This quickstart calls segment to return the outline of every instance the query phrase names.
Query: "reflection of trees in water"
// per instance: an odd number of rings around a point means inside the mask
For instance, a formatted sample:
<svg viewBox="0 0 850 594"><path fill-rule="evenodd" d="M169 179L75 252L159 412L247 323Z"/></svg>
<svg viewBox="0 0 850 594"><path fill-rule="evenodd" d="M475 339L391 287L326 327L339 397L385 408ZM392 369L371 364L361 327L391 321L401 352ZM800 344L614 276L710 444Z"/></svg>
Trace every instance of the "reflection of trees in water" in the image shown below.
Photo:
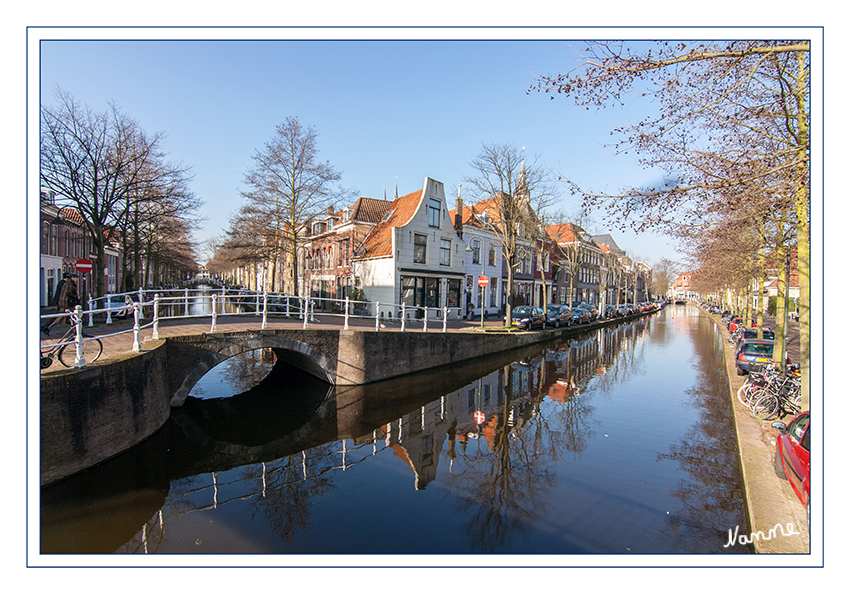
<svg viewBox="0 0 850 594"><path fill-rule="evenodd" d="M507 415L502 413L497 420L491 451L478 456L469 456L466 451L460 454L466 468L459 474L449 475L455 491L464 495L458 502L458 506L466 511L470 508L475 508L466 524L466 530L473 550L483 553L491 553L509 550L513 539L523 538L528 530L550 507L550 491L555 486L542 453L535 452L533 442L541 441L541 426L535 422L524 425L520 431L513 431L506 421Z"/></svg>
<svg viewBox="0 0 850 594"><path fill-rule="evenodd" d="M748 532L743 494L742 479L727 379L722 352L718 354L718 345L702 323L694 325L692 332L697 364L695 385L687 393L693 405L700 413L698 420L678 443L670 445L670 453L658 455L658 459L675 460L688 475L688 479L682 479L670 493L684 505L681 517L688 518L687 526L706 533L704 539L707 544L716 543L716 552L739 552L732 549L724 549L728 529L738 525L743 533ZM681 529L681 521L671 516L668 522L672 530Z"/></svg>
<svg viewBox="0 0 850 594"><path fill-rule="evenodd" d="M252 506L267 519L272 530L287 542L293 542L299 529L304 530L310 528L310 509L316 498L324 495L335 488L332 473L312 472L310 467L305 465L306 459L331 458L333 445L327 444L310 451L309 456L305 453L293 455L264 465L259 468L255 466L247 467L243 470L245 478L253 480L260 495L252 500Z"/></svg>
<svg viewBox="0 0 850 594"><path fill-rule="evenodd" d="M541 389L545 382L545 372L535 374L508 366L505 372L503 408L493 419L489 451L461 449L459 458L463 463L463 470L448 477L455 492L463 495L456 504L466 512L470 508L475 508L465 526L473 550L483 553L505 552L517 549L513 541L520 538L525 539L527 532L551 507L551 492L556 483L550 473L549 461L558 458L560 450L565 449L562 431L552 431L538 407ZM512 404L530 393L538 396L521 403L518 414L511 415ZM536 378L538 385L532 385L518 378L517 373ZM512 393L515 385L522 392Z"/></svg>
<svg viewBox="0 0 850 594"><path fill-rule="evenodd" d="M222 383L226 383L231 392L228 396L245 392L257 385L265 378L274 366L276 359L272 349L256 349L233 356L215 367L221 372ZM191 396L196 397L202 396L205 392L203 383L199 383L193 388Z"/></svg>

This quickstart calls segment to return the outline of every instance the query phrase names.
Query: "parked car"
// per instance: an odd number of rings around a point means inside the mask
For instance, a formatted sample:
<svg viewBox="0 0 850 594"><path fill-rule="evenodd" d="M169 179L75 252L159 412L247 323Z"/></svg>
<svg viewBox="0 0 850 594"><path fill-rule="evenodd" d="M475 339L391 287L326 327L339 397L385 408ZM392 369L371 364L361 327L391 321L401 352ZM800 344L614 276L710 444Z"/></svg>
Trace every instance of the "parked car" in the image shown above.
<svg viewBox="0 0 850 594"><path fill-rule="evenodd" d="M591 322L591 316L589 310L583 308L578 306L572 308L572 324L585 324Z"/></svg>
<svg viewBox="0 0 850 594"><path fill-rule="evenodd" d="M758 332L757 328L748 328L744 329L741 335L738 340L738 347L743 340L758 339ZM771 340L775 340L775 334L773 330L768 328L763 328L763 339Z"/></svg>
<svg viewBox="0 0 850 594"><path fill-rule="evenodd" d="M605 309L604 317L607 319L617 317L618 313L616 306L612 304L606 304Z"/></svg>
<svg viewBox="0 0 850 594"><path fill-rule="evenodd" d="M109 309L111 317L116 318L125 318L133 315L133 299L128 295L110 295L103 309Z"/></svg>
<svg viewBox="0 0 850 594"><path fill-rule="evenodd" d="M780 478L788 479L792 488L805 507L809 509L810 485L810 413L806 411L795 417L787 426L782 422L776 422L771 425L781 433L777 436L774 463L775 470Z"/></svg>
<svg viewBox="0 0 850 594"><path fill-rule="evenodd" d="M738 375L745 375L751 370L761 370L763 366L770 362L773 356L774 341L765 339L749 339L741 341L737 348L735 358L736 369Z"/></svg>
<svg viewBox="0 0 850 594"><path fill-rule="evenodd" d="M526 306L520 306L512 309L512 325L516 325L519 329L531 329L536 326L543 328L545 327L545 315L542 309L538 307Z"/></svg>
<svg viewBox="0 0 850 594"><path fill-rule="evenodd" d="M546 321L547 325L557 328L561 326L569 326L572 322L572 318L571 309L565 305L556 305L548 305L546 309Z"/></svg>

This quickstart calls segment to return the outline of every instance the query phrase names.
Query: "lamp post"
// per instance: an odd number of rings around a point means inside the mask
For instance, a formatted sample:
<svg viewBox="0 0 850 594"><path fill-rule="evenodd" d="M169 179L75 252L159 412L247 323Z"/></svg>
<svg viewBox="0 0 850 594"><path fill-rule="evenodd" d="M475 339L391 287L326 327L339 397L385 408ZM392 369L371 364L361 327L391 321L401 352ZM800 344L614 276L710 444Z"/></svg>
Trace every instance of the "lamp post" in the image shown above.
<svg viewBox="0 0 850 594"><path fill-rule="evenodd" d="M481 247L479 251L479 256L482 266L481 278L486 280L485 267L483 253L483 249L484 243L483 239L474 235L469 237L465 251L470 253L474 251L471 245L471 241L476 238L480 243ZM481 321L480 325L483 330L484 326L484 284L481 284L481 280L479 278L480 296L479 304L481 311Z"/></svg>

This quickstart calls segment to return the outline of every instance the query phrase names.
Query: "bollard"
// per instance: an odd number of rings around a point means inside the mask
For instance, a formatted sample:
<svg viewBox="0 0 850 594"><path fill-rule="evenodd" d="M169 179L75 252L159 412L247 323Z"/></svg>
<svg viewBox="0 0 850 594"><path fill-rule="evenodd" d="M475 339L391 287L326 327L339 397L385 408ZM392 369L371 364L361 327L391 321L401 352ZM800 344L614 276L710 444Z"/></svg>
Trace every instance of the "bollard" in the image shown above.
<svg viewBox="0 0 850 594"><path fill-rule="evenodd" d="M152 337L155 340L159 338L158 334L159 314L159 304L160 296L157 292L154 296L153 314Z"/></svg>
<svg viewBox="0 0 850 594"><path fill-rule="evenodd" d="M406 324L406 318L405 305L406 304L402 303L401 308L401 332L405 332Z"/></svg>
<svg viewBox="0 0 850 594"><path fill-rule="evenodd" d="M380 331L380 303L376 302L375 326L375 331Z"/></svg>
<svg viewBox="0 0 850 594"><path fill-rule="evenodd" d="M217 295L212 293L211 298L211 308L212 312L211 319L211 327L210 331L213 332L217 330Z"/></svg>
<svg viewBox="0 0 850 594"><path fill-rule="evenodd" d="M134 325L133 329L134 337L133 344L132 348L133 352L141 352L139 337L140 331L140 327L139 320L141 316L141 303L133 303L134 315Z"/></svg>
<svg viewBox="0 0 850 594"><path fill-rule="evenodd" d="M107 294L105 298L105 308L107 309L106 324L108 325L112 324L111 309L111 300L112 294Z"/></svg>
<svg viewBox="0 0 850 594"><path fill-rule="evenodd" d="M184 316L187 317L189 316L189 291L188 287L184 289Z"/></svg>
<svg viewBox="0 0 850 594"><path fill-rule="evenodd" d="M427 332L428 316L428 308L429 307L425 306L424 311L424 319L423 332Z"/></svg>
<svg viewBox="0 0 850 594"><path fill-rule="evenodd" d="M443 311L443 333L447 333L447 320L448 308L444 306Z"/></svg>
<svg viewBox="0 0 850 594"><path fill-rule="evenodd" d="M346 295L345 302L344 326L344 330L348 330L349 328L349 297L347 296Z"/></svg>
<svg viewBox="0 0 850 594"><path fill-rule="evenodd" d="M82 315L82 309L80 305L75 306L75 312L71 319L75 323L76 333L75 339L76 355L74 365L75 368L86 367L86 362L83 354Z"/></svg>
<svg viewBox="0 0 850 594"><path fill-rule="evenodd" d="M261 328L264 329L267 327L267 306L268 298L267 291L263 291L263 296L262 319Z"/></svg>
<svg viewBox="0 0 850 594"><path fill-rule="evenodd" d="M305 329L308 327L308 321L309 313L307 310L309 306L307 297L303 297L301 305L301 313L303 317L303 324L302 328Z"/></svg>
<svg viewBox="0 0 850 594"><path fill-rule="evenodd" d="M91 296L92 295L89 295L88 300L88 311L89 309L88 318L88 326L91 327L93 326L93 315L92 311L95 307L94 306L94 302Z"/></svg>
<svg viewBox="0 0 850 594"><path fill-rule="evenodd" d="M139 289L139 304L143 304L144 302L144 290L141 286ZM143 311L140 307L139 312L139 318L142 319L144 318L143 314Z"/></svg>

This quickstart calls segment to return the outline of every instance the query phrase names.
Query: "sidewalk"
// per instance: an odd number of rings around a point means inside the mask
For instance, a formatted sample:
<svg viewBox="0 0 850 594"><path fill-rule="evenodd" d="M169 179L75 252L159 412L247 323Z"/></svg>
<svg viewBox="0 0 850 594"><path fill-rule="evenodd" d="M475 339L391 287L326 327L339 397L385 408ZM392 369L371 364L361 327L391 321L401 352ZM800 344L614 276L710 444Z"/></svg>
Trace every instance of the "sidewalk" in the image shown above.
<svg viewBox="0 0 850 594"><path fill-rule="evenodd" d="M763 539L754 542L755 552L760 553L791 554L808 554L810 550L808 521L806 509L797 497L787 480L778 477L773 466L777 431L770 426L773 421L762 422L754 418L750 409L738 402L737 392L746 380L746 376L737 376L734 361L734 347L725 340L729 335L719 316L705 313L713 319L722 332L735 423L751 532L761 532L765 535L779 523L785 530L791 523L798 535L783 536L776 527L777 536L769 540ZM799 324L793 321L790 325L788 348L792 362L799 363ZM765 327L773 328L773 320L765 319Z"/></svg>

